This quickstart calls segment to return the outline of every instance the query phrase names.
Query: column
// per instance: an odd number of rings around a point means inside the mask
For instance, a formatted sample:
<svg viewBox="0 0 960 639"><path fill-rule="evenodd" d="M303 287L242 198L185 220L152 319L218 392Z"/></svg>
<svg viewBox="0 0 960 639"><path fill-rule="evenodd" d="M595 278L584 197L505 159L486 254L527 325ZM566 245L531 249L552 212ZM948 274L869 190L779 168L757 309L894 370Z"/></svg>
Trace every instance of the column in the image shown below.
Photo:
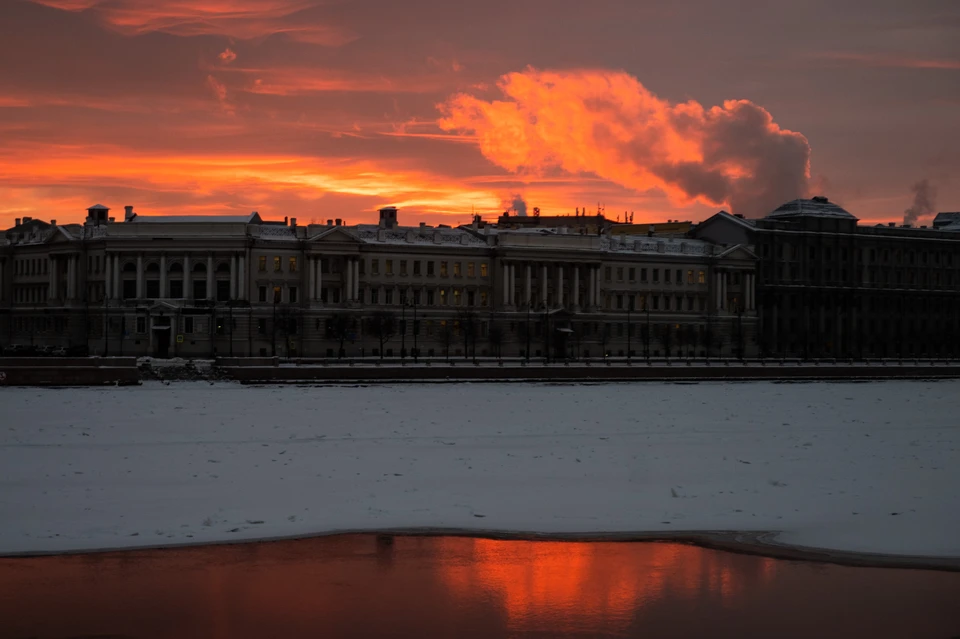
<svg viewBox="0 0 960 639"><path fill-rule="evenodd" d="M112 257L106 253L104 256L104 296L106 300L112 298L112 277L113 273L112 266ZM2 277L0 277L0 281L2 281Z"/></svg>
<svg viewBox="0 0 960 639"><path fill-rule="evenodd" d="M595 292L594 306L598 308L602 306L601 302L602 298L601 289L602 285L601 276L601 270L600 266L596 266L594 270L594 276L596 281Z"/></svg>
<svg viewBox="0 0 960 639"><path fill-rule="evenodd" d="M548 268L546 264L543 264L541 268L541 302L545 309L546 308L548 299Z"/></svg>
<svg viewBox="0 0 960 639"><path fill-rule="evenodd" d="M525 281L524 300L525 304L529 306L532 301L532 267L530 263L526 263L525 266Z"/></svg>
<svg viewBox="0 0 960 639"><path fill-rule="evenodd" d="M344 278L344 286L343 295L344 301L349 301L352 288L352 266L349 259L345 259Z"/></svg>
<svg viewBox="0 0 960 639"><path fill-rule="evenodd" d="M122 292L120 274L121 273L120 266L120 255L118 254L113 256L113 262L114 274L113 278L114 290L113 299L119 299Z"/></svg>
<svg viewBox="0 0 960 639"><path fill-rule="evenodd" d="M167 279L167 272L166 255L161 253L160 266L159 296L162 300L168 298Z"/></svg>
<svg viewBox="0 0 960 639"><path fill-rule="evenodd" d="M725 271L721 273L722 289L721 287L722 292L721 303L723 309L726 310L728 309L728 273Z"/></svg>
<svg viewBox="0 0 960 639"><path fill-rule="evenodd" d="M588 298L586 306L591 307L595 306L596 292L596 287L597 283L595 275L596 273L594 266L589 267L588 286Z"/></svg>
<svg viewBox="0 0 960 639"><path fill-rule="evenodd" d="M144 286L143 271L143 254L138 254L137 259L136 284L137 299L143 299L143 290Z"/></svg>
<svg viewBox="0 0 960 639"><path fill-rule="evenodd" d="M237 258L235 254L230 256L230 288L229 299L232 300L237 299Z"/></svg>
<svg viewBox="0 0 960 639"><path fill-rule="evenodd" d="M216 295L215 294L214 285L215 281L214 276L214 258L212 254L207 257L207 290L206 299L211 300L215 300Z"/></svg>
<svg viewBox="0 0 960 639"><path fill-rule="evenodd" d="M564 305L564 272L562 264L557 266L557 306L561 309Z"/></svg>
<svg viewBox="0 0 960 639"><path fill-rule="evenodd" d="M317 257L316 261L316 299L321 300L323 282L322 267L322 258Z"/></svg>
<svg viewBox="0 0 960 639"><path fill-rule="evenodd" d="M73 299L74 295L73 287L74 261L73 256L67 256L66 261L67 265L66 282L66 290L65 301L68 300Z"/></svg>
<svg viewBox="0 0 960 639"><path fill-rule="evenodd" d="M246 256L242 253L238 255L238 264L237 287L238 299L243 300L247 299L249 289L246 276Z"/></svg>
<svg viewBox="0 0 960 639"><path fill-rule="evenodd" d="M316 298L316 260L311 256L307 256L308 276L308 295L307 300L313 302Z"/></svg>
<svg viewBox="0 0 960 639"><path fill-rule="evenodd" d="M360 296L360 259L358 258L353 261L353 296L351 299L357 300Z"/></svg>
<svg viewBox="0 0 960 639"><path fill-rule="evenodd" d="M509 288L508 299L508 305L515 306L516 298L516 265L512 263L508 265L509 274L508 279Z"/></svg>
<svg viewBox="0 0 960 639"><path fill-rule="evenodd" d="M183 258L183 281L184 293L183 295L184 299L193 300L192 277L190 259L189 254L185 254Z"/></svg>
<svg viewBox="0 0 960 639"><path fill-rule="evenodd" d="M580 306L579 287L580 266L575 264L572 268L573 272L573 281L572 294L573 310L578 311Z"/></svg>
<svg viewBox="0 0 960 639"><path fill-rule="evenodd" d="M502 302L504 306L509 305L509 298L510 288L509 281L510 267L507 263L501 262L503 274L502 277L502 284L503 288L502 295Z"/></svg>
<svg viewBox="0 0 960 639"><path fill-rule="evenodd" d="M719 272L714 272L714 288L715 306L718 312L722 309L721 303L722 287L721 276Z"/></svg>

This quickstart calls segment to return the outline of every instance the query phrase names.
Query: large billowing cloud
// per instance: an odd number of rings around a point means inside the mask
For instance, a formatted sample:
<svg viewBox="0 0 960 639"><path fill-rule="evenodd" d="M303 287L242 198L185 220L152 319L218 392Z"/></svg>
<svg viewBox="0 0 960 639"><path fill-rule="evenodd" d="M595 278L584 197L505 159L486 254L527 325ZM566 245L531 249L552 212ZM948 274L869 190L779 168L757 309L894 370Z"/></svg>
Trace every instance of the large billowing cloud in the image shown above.
<svg viewBox="0 0 960 639"><path fill-rule="evenodd" d="M748 216L764 215L785 201L807 194L810 148L804 135L780 128L767 110L747 100L730 100L709 109L694 101L673 104L656 96L627 73L601 70L545 71L530 69L501 77L498 87L506 99L488 100L460 93L441 105L443 116L438 124L445 130L475 134L484 157L511 172L542 174L558 168L572 174L590 173L640 192L658 188L680 203L696 201L713 205L725 205Z"/></svg>
<svg viewBox="0 0 960 639"><path fill-rule="evenodd" d="M210 35L223 35L241 39L248 39L283 33L295 40L325 45L336 46L352 40L352 36L344 30L312 20L301 20L299 14L321 5L318 0L171 0L32 0L37 3L69 11L95 10L109 26L125 34L134 35L157 31L183 36Z"/></svg>

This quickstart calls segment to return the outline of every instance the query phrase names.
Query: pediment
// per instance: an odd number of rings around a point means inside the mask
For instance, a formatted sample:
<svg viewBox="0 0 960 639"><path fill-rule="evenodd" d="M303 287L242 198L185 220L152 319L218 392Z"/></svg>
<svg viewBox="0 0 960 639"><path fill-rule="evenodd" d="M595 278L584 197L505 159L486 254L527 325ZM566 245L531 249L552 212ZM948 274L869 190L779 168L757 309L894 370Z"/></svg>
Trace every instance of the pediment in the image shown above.
<svg viewBox="0 0 960 639"><path fill-rule="evenodd" d="M732 260L746 260L753 261L758 259L757 255L746 245L736 245L726 249L717 256L719 259Z"/></svg>
<svg viewBox="0 0 960 639"><path fill-rule="evenodd" d="M308 239L309 243L336 244L344 244L359 245L361 242L357 237L343 227L333 227L325 229Z"/></svg>

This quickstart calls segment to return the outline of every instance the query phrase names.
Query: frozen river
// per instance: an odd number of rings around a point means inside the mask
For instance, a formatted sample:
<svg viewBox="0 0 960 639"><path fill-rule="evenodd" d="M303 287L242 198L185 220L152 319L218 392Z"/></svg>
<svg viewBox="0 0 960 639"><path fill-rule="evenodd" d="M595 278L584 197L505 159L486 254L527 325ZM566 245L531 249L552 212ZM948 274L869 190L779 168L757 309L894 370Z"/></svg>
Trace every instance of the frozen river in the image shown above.
<svg viewBox="0 0 960 639"><path fill-rule="evenodd" d="M776 531L778 542L829 549L921 556L960 557L960 381L920 382L899 381L870 383L530 384L393 385L358 387L247 387L231 384L189 383L120 388L0 389L0 552L60 551L224 541L330 532L424 527L560 533L679 531Z"/></svg>

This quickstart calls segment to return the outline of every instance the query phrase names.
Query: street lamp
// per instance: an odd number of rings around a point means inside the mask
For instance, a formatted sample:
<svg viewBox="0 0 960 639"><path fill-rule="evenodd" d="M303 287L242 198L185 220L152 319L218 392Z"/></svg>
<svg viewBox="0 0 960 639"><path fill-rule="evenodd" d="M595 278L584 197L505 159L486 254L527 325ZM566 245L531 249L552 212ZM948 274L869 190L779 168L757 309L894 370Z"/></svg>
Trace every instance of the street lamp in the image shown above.
<svg viewBox="0 0 960 639"><path fill-rule="evenodd" d="M627 324L627 358L629 363L631 357L631 345L632 327L631 320L635 299L633 294L631 294L628 299L627 316L628 321Z"/></svg>

